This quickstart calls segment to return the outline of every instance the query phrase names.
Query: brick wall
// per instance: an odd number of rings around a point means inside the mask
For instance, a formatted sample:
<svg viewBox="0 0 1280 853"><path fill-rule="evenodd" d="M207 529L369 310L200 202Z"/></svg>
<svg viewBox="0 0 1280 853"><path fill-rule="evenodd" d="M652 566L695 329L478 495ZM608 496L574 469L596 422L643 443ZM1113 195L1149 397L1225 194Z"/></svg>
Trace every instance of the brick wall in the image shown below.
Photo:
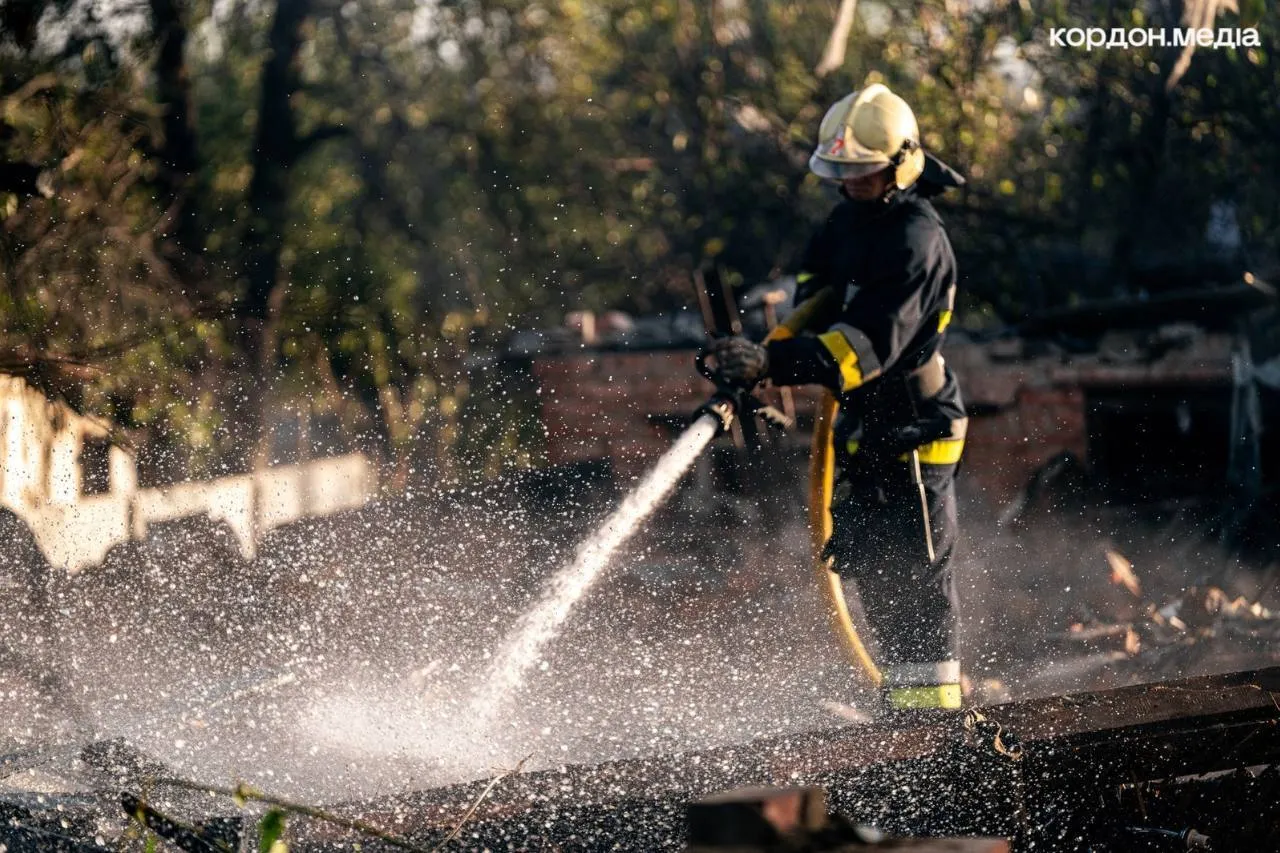
<svg viewBox="0 0 1280 853"><path fill-rule="evenodd" d="M1084 389L1068 374L1055 375L1053 361L1004 356L996 349L968 342L947 347L946 356L949 366L958 376L967 407L971 414L963 471L993 503L1003 504L1018 494L1038 469L1059 453L1068 451L1087 462L1087 438Z"/></svg>
<svg viewBox="0 0 1280 853"><path fill-rule="evenodd" d="M627 470L660 453L670 441L670 431L657 419L664 415L693 411L713 388L694 373L691 353L684 351L656 351L648 352L586 352L540 358L534 361L533 370L539 389L542 419L548 432L548 462L556 465L589 459L612 458L616 467Z"/></svg>
<svg viewBox="0 0 1280 853"><path fill-rule="evenodd" d="M1061 355L1024 355L1019 341L987 345L961 341L950 343L945 352L948 364L958 374L967 404L972 412L963 474L996 504L1011 500L1049 459L1066 450L1088 463L1086 388L1230 381L1230 338L1210 336L1193 348L1150 361L1124 360L1107 353L1067 358ZM549 460L553 465L608 457L623 476L638 473L669 446L678 419L686 418L712 393L712 386L695 374L691 350L618 351L585 351L536 358L532 367L540 388L542 416L548 432ZM814 389L797 389L797 406L802 434L819 396Z"/></svg>
<svg viewBox="0 0 1280 853"><path fill-rule="evenodd" d="M1012 401L1007 407L988 414L971 418L964 460L964 471L993 502L1003 503L1011 499L1025 486L1037 469L1061 452L1068 451L1085 461L1087 457L1087 440L1083 391L1078 387L1020 387L1014 389Z"/></svg>

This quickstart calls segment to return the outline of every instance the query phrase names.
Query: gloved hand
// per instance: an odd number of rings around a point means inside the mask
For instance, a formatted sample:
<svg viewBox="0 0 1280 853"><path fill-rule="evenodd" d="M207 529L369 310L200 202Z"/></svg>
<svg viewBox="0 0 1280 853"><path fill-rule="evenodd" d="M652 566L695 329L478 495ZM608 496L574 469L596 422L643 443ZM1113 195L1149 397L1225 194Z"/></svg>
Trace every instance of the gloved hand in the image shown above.
<svg viewBox="0 0 1280 853"><path fill-rule="evenodd" d="M741 336L731 336L713 340L703 348L702 355L713 359L720 374L728 383L748 389L754 386L768 375L768 355L765 347Z"/></svg>

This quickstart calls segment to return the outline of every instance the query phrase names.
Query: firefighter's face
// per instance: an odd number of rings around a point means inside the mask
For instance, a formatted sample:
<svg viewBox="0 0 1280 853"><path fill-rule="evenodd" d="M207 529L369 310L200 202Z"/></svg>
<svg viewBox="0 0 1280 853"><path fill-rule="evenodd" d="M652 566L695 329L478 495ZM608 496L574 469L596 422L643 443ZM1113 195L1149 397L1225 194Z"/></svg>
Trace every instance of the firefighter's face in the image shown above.
<svg viewBox="0 0 1280 853"><path fill-rule="evenodd" d="M855 200L868 201L878 199L884 195L887 190L892 179L892 168L887 166L883 169L870 174L852 178L846 178L841 182L847 195Z"/></svg>

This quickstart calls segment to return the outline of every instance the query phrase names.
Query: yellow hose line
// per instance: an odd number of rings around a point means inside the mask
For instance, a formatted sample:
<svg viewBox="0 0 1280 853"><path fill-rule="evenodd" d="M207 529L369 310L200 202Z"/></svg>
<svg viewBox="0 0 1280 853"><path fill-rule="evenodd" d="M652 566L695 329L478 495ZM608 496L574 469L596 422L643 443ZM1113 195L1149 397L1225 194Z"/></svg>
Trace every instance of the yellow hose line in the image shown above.
<svg viewBox="0 0 1280 853"><path fill-rule="evenodd" d="M831 560L821 555L832 531L832 519L830 508L834 483L834 458L833 435L838 404L833 394L826 390L816 413L812 440L810 466L809 515L813 561L820 585L827 598L829 615L833 626L851 660L873 687L882 685L883 677L863 642L852 620L844 595L840 576L831 568Z"/></svg>
<svg viewBox="0 0 1280 853"><path fill-rule="evenodd" d="M834 288L825 288L800 304L776 327L769 332L765 339L766 343L791 337L813 325L836 306L836 292Z"/></svg>
<svg viewBox="0 0 1280 853"><path fill-rule="evenodd" d="M852 662L873 686L880 687L883 677L862 641L850 615L839 575L831 567L831 561L821 556L832 531L832 519L830 509L834 484L834 456L833 435L838 403L831 391L825 391L815 415L810 460L809 517L813 563L822 589L828 601L828 610L834 628ZM799 305L782 324L770 332L765 341L784 339L804 330L835 305L836 293L834 288L827 288Z"/></svg>

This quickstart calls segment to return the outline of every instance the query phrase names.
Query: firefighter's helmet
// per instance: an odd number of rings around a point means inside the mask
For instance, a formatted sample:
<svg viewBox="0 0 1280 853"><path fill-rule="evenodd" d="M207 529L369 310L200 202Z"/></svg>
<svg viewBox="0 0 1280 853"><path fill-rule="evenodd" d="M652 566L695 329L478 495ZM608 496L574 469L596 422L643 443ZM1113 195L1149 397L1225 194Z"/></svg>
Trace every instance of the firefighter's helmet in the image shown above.
<svg viewBox="0 0 1280 853"><path fill-rule="evenodd" d="M821 178L835 180L858 177L878 171L888 166L894 166L894 182L899 190L909 188L920 176L924 167L924 155L920 146L918 124L912 111L905 101L882 84L877 83L843 97L827 111L820 125L818 146L809 160L809 169Z"/></svg>

